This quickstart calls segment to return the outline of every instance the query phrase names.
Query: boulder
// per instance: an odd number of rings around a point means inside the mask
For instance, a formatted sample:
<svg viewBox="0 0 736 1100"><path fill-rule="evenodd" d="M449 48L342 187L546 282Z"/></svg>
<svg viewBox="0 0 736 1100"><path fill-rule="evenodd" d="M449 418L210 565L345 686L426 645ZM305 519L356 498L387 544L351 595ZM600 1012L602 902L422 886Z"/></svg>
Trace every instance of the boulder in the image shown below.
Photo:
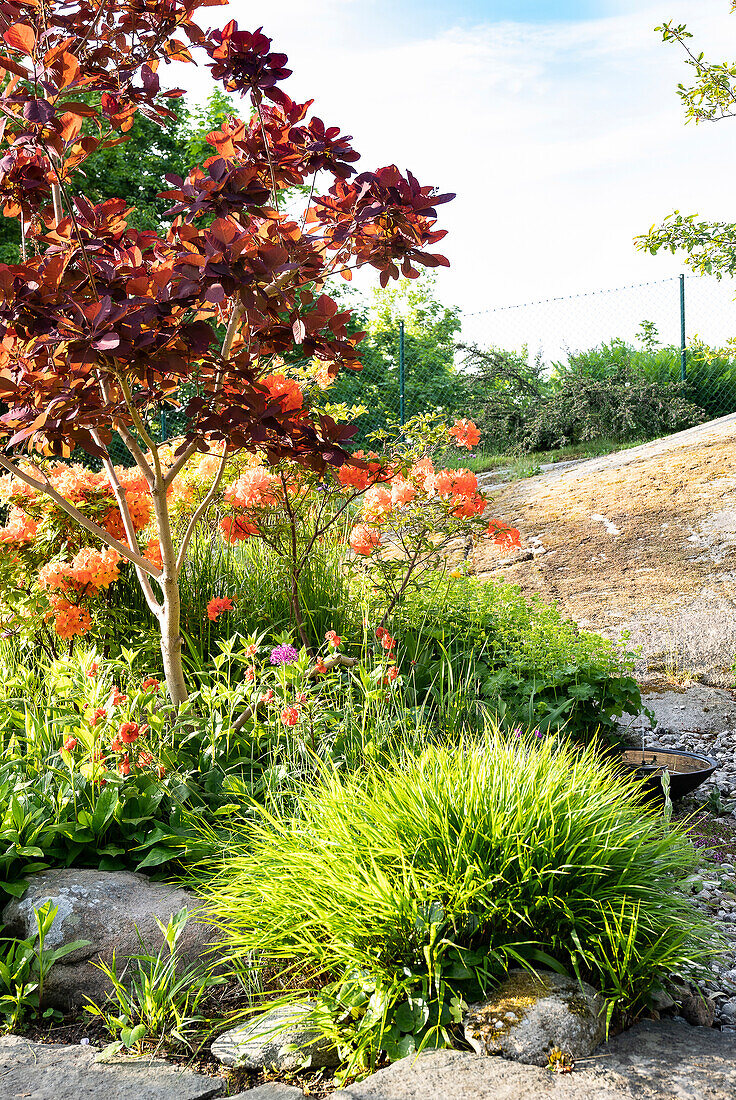
<svg viewBox="0 0 736 1100"><path fill-rule="evenodd" d="M254 1070L269 1069L292 1071L307 1065L311 1068L332 1067L340 1062L336 1049L317 1032L305 1018L313 1006L306 1002L279 1006L240 1027L223 1033L212 1043L211 1054L224 1065Z"/></svg>
<svg viewBox="0 0 736 1100"><path fill-rule="evenodd" d="M104 974L91 963L99 959L110 964L115 951L119 976L124 968L124 956L141 952L140 936L148 952L156 954L164 940L155 918L164 924L185 905L192 912L202 904L185 890L150 880L141 874L123 871L114 872L72 868L51 870L30 876L28 888L21 898L11 900L1 912L7 935L23 939L34 938L36 931L34 911L48 900L58 909L45 943L51 949L78 940L90 941L87 947L79 948L56 963L49 972L44 985L44 1003L67 1010L82 1006L88 997L100 1004L111 986ZM179 940L178 951L183 963L195 961L216 937L212 927L190 918Z"/></svg>
<svg viewBox="0 0 736 1100"><path fill-rule="evenodd" d="M679 1017L671 1020L641 1023L599 1048L595 1056L579 1064L571 1074L561 1074L500 1058L447 1050L407 1057L357 1083L332 1094L330 1100L548 1100L710 1100L732 1100L736 1094L736 1037L713 1029L692 1027Z"/></svg>
<svg viewBox="0 0 736 1100"><path fill-rule="evenodd" d="M498 1055L527 1064L546 1067L554 1050L575 1061L590 1054L604 1038L605 1020L603 1000L591 986L552 972L540 972L537 976L523 970L513 970L489 1000L471 1006L464 1020L464 1031L467 1042L480 1055Z"/></svg>

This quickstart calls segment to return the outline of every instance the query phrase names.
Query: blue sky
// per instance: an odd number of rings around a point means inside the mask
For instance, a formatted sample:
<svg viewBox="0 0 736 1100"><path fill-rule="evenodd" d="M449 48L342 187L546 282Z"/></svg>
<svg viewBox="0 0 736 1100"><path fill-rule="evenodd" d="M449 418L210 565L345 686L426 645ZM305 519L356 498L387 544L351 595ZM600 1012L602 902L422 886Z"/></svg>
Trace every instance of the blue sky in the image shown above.
<svg viewBox="0 0 736 1100"><path fill-rule="evenodd" d="M632 239L674 209L733 221L732 181L736 172L736 121L685 127L675 85L688 76L678 49L664 44L653 28L667 18L689 23L696 46L715 58L736 58L736 19L729 0L401 0L283 0L259 11L253 0L231 0L228 9L206 8L207 23L220 25L232 16L245 28L262 24L278 49L288 53L294 73L285 88L293 98L314 98L314 113L352 135L364 169L395 163L443 191L457 191L457 200L442 209L441 223L449 232L443 246L453 266L440 277L444 297L472 310L669 277L683 269L678 258L645 255L635 250ZM205 70L189 71L178 79L196 96L204 98L209 86Z"/></svg>

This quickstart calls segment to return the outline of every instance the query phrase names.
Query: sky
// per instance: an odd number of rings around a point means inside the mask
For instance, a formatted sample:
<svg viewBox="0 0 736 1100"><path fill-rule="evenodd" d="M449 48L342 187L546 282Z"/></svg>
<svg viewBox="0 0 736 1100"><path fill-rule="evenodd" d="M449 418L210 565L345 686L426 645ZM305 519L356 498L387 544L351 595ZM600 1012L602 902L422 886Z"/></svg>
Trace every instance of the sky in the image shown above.
<svg viewBox="0 0 736 1100"><path fill-rule="evenodd" d="M637 253L632 240L673 210L735 220L732 183L736 166L736 120L685 126L676 84L689 77L679 46L663 43L653 27L668 19L688 23L697 47L715 59L736 58L736 19L727 0L401 0L283 0L263 8L249 0L233 0L226 9L202 9L199 22L219 25L233 17L244 29L259 25L289 57L294 74L284 86L293 98L315 98L314 113L353 136L364 170L392 163L458 198L440 209L440 223L450 232L441 245L453 265L439 279L440 296L470 312L674 277L685 268L676 257ZM700 332L707 312L720 319L736 290L715 288L693 323ZM180 78L190 95L203 99L210 86L206 70L187 67ZM580 314L601 298L580 301Z"/></svg>

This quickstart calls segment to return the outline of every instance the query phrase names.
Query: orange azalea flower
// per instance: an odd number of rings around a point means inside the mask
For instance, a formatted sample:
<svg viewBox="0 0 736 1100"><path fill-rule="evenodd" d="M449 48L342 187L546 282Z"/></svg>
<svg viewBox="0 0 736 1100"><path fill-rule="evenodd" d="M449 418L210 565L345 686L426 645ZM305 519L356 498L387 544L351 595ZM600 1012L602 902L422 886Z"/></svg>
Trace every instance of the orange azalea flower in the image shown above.
<svg viewBox="0 0 736 1100"><path fill-rule="evenodd" d="M477 445L480 440L480 433L475 424L471 421L467 419L462 419L456 421L452 428L449 429L449 434L454 437L456 446L464 446L470 449Z"/></svg>
<svg viewBox="0 0 736 1100"><path fill-rule="evenodd" d="M353 551L357 554L365 556L369 556L380 543L380 533L374 529L364 524L359 524L354 527L349 538L349 543Z"/></svg>

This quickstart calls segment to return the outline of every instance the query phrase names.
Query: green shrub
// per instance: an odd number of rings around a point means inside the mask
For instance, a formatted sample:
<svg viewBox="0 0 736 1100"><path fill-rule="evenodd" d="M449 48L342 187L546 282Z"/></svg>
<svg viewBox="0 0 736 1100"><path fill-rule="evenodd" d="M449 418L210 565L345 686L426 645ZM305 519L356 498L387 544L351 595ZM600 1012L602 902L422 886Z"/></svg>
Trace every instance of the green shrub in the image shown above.
<svg viewBox="0 0 736 1100"><path fill-rule="evenodd" d="M553 966L590 980L601 989L610 1010L636 1012L665 973L700 963L714 950L712 932L677 886L696 864L696 853L682 829L666 830L656 812L637 801L635 781L622 779L594 750L556 749L552 740L488 735L480 743L433 747L362 774L329 773L314 789L304 790L294 818L260 812L235 849L224 853L221 872L202 889L227 931L236 957L260 958L274 991L270 999L303 999L305 988L319 999L315 1019L338 1042L353 1071L369 1068L382 1052L395 1059L422 1047L452 1045L452 1028L468 1001L479 996L510 965Z"/></svg>
<svg viewBox="0 0 736 1100"><path fill-rule="evenodd" d="M437 692L449 676L453 685L464 684L464 691L481 698L504 725L546 730L563 728L572 736L585 742L595 735L608 741L618 737L617 719L624 713L639 713L642 706L638 683L632 678L633 654L621 654L614 644L598 635L580 631L573 621L563 619L556 605L545 605L540 599L526 600L516 585L481 581L474 577L446 578L438 574L421 592L409 595L396 617L393 630L401 639L405 657L402 666L418 699Z"/></svg>

